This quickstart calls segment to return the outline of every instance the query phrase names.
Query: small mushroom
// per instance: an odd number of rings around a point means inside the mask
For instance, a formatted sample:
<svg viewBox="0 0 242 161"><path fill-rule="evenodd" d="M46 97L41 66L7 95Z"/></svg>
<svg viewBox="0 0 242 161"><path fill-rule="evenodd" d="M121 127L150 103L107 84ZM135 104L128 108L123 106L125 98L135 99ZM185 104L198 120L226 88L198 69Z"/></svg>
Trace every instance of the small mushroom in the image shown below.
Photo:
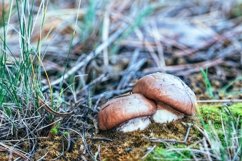
<svg viewBox="0 0 242 161"><path fill-rule="evenodd" d="M157 72L159 73L156 73L145 76L139 80L138 80L133 89L132 92L141 94L150 99L156 102L157 106L157 111L152 117L155 122L162 123L168 122L182 118L185 115L193 115L195 114L196 104L196 97L193 91L179 78L175 76L169 74L161 73Z"/></svg>
<svg viewBox="0 0 242 161"><path fill-rule="evenodd" d="M133 94L131 95L115 98L109 101L102 106L100 112L99 111L98 116L99 128L102 130L106 130L111 129L118 126L118 130L124 132L129 132L137 130L142 130L146 128L150 123L149 115L150 116L152 116L156 111L156 106L154 102L146 98L140 94Z"/></svg>

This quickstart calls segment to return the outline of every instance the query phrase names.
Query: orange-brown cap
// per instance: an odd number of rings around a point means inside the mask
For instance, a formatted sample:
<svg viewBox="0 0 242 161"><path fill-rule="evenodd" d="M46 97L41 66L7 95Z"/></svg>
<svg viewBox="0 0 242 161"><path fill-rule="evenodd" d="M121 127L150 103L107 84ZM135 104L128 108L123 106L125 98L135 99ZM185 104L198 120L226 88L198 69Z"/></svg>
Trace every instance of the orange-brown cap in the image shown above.
<svg viewBox="0 0 242 161"><path fill-rule="evenodd" d="M100 113L99 111L98 116L99 128L102 130L107 130L117 126L131 119L139 117L148 116L153 115L156 111L156 106L154 102L150 100L139 94L132 94L132 95L116 98L113 99L104 104L101 108Z"/></svg>
<svg viewBox="0 0 242 161"><path fill-rule="evenodd" d="M161 102L166 104L178 111L188 115L192 115L195 114L196 102L196 97L193 91L179 78L175 76L169 74L161 73L157 73L151 74L144 77L139 80L138 80L133 89L133 93L139 93L144 95L144 96L157 102Z"/></svg>

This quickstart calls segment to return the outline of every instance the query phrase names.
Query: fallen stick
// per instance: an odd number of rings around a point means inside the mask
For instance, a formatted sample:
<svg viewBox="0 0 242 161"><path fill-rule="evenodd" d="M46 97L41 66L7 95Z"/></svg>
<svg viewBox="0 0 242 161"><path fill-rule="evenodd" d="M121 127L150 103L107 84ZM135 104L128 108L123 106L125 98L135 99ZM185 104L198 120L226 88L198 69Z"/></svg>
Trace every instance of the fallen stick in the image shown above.
<svg viewBox="0 0 242 161"><path fill-rule="evenodd" d="M66 117L71 115L72 113L73 112L65 113L60 113L55 111L48 105L46 104L48 103L44 103L46 102L39 97L38 100L40 105L40 109L42 106L45 110L53 115L60 117Z"/></svg>
<svg viewBox="0 0 242 161"><path fill-rule="evenodd" d="M197 100L198 103L242 103L242 99L230 99L232 100L227 99L225 100Z"/></svg>
<svg viewBox="0 0 242 161"><path fill-rule="evenodd" d="M199 72L201 68L206 68L218 65L219 64L223 63L223 59L219 58L208 61L205 61L197 63L192 64L178 65L174 65L168 66L161 68L158 67L145 69L144 72L145 75L150 74L156 72L160 72L177 73L179 75L188 75L192 73Z"/></svg>
<svg viewBox="0 0 242 161"><path fill-rule="evenodd" d="M25 155L24 152L21 151L17 149L4 144L0 142L0 152L10 152L20 157L25 160L30 160L30 158L27 158L29 157Z"/></svg>
<svg viewBox="0 0 242 161"><path fill-rule="evenodd" d="M87 55L85 59L73 67L67 72L62 76L51 83L49 87L49 85L44 86L42 89L43 92L52 86L56 85L60 83L76 72L86 64L89 62L98 55L105 49L113 42L127 29L128 25L126 25L121 28L121 29L117 31L113 34L110 36L108 40L104 42L100 45L93 51Z"/></svg>

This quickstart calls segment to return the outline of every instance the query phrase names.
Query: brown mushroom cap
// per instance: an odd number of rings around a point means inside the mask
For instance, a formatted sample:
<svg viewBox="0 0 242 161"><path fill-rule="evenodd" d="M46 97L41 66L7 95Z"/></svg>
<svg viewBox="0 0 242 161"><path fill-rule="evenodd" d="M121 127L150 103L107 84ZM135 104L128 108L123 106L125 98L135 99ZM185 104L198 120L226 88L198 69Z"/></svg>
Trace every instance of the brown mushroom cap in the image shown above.
<svg viewBox="0 0 242 161"><path fill-rule="evenodd" d="M99 129L104 130L110 129L119 125L131 119L139 117L148 116L153 115L156 111L156 106L154 102L150 100L139 94L132 94L132 95L116 98L109 101L102 106L100 111L98 114Z"/></svg>
<svg viewBox="0 0 242 161"><path fill-rule="evenodd" d="M133 89L133 93L138 93L142 94L146 97L155 101L164 103L178 111L188 115L192 115L195 114L196 102L196 97L193 91L179 78L175 76L169 74L161 73L157 73L151 74L144 77L139 80L138 80Z"/></svg>

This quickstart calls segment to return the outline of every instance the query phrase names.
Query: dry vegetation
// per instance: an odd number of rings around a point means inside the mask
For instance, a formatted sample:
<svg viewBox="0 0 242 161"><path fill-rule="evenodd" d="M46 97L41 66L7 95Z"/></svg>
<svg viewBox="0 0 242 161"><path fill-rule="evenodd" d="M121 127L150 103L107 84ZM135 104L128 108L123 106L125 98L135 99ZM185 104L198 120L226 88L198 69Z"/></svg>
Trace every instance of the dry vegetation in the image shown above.
<svg viewBox="0 0 242 161"><path fill-rule="evenodd" d="M172 149L181 154L177 149L180 146L191 152L174 159L180 160L190 158L197 160L240 160L241 146L241 104L236 104L235 114L214 111L204 112L205 116L222 113L233 118L217 120L213 117L205 119L204 125L199 118L189 118L166 125L152 126L143 132L139 132L128 134L120 134L113 131L100 132L97 127L96 116L101 104L114 97L129 92L138 78L153 72L165 72L178 76L188 84L196 94L198 99L202 104L216 102L223 108L227 109L225 103L241 102L242 96L242 4L240 0L217 1L213 0L161 1L156 0L152 1L140 0L135 1L125 0L112 0L108 1L88 0L1 0L0 7L0 130L0 160L48 160L52 159L61 160L135 160L143 158L150 160L158 160L164 157L162 151ZM228 126L233 128L229 132L219 133L209 133L207 126L213 127L210 120L221 123L217 126L224 130L226 120L230 122ZM220 149L213 150L214 139ZM189 122L193 125L188 132L187 127ZM157 138L161 143L154 143L153 137ZM223 136L226 143L217 141ZM227 137L232 137L232 141L226 142ZM185 134L189 135L184 142Z"/></svg>

